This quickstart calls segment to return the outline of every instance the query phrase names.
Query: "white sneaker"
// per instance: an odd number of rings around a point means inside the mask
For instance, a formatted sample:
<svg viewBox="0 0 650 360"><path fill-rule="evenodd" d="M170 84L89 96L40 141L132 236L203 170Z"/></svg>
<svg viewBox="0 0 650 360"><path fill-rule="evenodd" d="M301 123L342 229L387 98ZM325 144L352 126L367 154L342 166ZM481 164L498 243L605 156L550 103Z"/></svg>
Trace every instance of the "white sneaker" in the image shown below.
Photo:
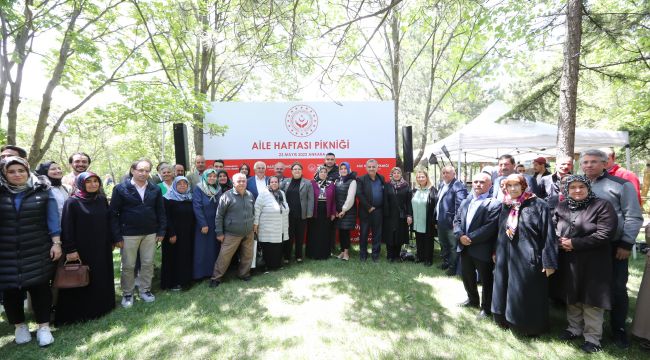
<svg viewBox="0 0 650 360"><path fill-rule="evenodd" d="M132 307L133 303L133 296L131 295L124 295L121 302L121 306L124 308L128 308Z"/></svg>
<svg viewBox="0 0 650 360"><path fill-rule="evenodd" d="M37 330L37 337L38 343L40 347L45 347L53 343L54 339L50 331L49 327L45 326L47 327L42 327Z"/></svg>
<svg viewBox="0 0 650 360"><path fill-rule="evenodd" d="M142 292L140 293L140 297L143 301L148 303L156 301L155 300L155 296L150 292L152 291L148 290L144 292Z"/></svg>
<svg viewBox="0 0 650 360"><path fill-rule="evenodd" d="M28 327L25 323L15 328L15 342L18 344L24 344L30 342L32 338Z"/></svg>

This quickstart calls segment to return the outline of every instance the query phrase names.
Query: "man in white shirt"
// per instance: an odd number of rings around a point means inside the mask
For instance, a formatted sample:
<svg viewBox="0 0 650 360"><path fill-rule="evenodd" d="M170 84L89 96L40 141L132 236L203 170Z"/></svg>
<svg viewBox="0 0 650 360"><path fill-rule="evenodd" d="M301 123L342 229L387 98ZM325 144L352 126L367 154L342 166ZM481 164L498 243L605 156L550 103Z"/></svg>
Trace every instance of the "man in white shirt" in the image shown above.
<svg viewBox="0 0 650 360"><path fill-rule="evenodd" d="M268 183L268 177L264 174L266 174L266 164L261 161L257 161L254 165L254 171L255 175L251 177L247 181L247 185L246 190L250 191L253 195L254 199L256 199L259 193L263 191L268 191L267 187Z"/></svg>

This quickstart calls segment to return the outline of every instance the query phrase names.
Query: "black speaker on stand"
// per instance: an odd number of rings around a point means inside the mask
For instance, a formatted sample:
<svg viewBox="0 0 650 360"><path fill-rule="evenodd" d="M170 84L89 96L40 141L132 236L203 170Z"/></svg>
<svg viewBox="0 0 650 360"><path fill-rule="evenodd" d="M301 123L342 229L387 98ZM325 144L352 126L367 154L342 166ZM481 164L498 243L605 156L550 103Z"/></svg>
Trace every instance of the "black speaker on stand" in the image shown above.
<svg viewBox="0 0 650 360"><path fill-rule="evenodd" d="M189 155L187 143L187 129L185 124L181 123L173 123L174 138L175 160L177 164L183 165L187 173L189 173L191 169L189 167L190 164L189 159Z"/></svg>
<svg viewBox="0 0 650 360"><path fill-rule="evenodd" d="M412 132L412 126L402 126L403 158L403 165L404 169L403 169L405 173L411 173L414 167L413 160L413 155Z"/></svg>

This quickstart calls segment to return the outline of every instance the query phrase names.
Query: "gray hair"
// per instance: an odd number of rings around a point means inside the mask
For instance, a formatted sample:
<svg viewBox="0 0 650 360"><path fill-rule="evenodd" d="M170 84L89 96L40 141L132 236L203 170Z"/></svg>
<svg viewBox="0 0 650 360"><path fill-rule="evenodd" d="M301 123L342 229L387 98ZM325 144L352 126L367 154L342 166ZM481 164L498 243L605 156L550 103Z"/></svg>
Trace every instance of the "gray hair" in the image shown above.
<svg viewBox="0 0 650 360"><path fill-rule="evenodd" d="M479 173L475 173L472 178L473 180L481 178L485 178L485 181L492 183L492 181L491 177L488 173L484 172L477 172Z"/></svg>
<svg viewBox="0 0 650 360"><path fill-rule="evenodd" d="M246 179L246 175L245 175L241 173L235 173L232 178L233 183L235 183L236 182L238 178L243 177L245 179Z"/></svg>
<svg viewBox="0 0 650 360"><path fill-rule="evenodd" d="M258 161L254 163L253 167L254 169L258 167L258 165L263 165L266 169L266 165L265 163L261 161Z"/></svg>
<svg viewBox="0 0 650 360"><path fill-rule="evenodd" d="M580 163L582 163L584 157L587 156L594 156L600 158L601 161L606 163L608 160L608 155L604 152L600 150L596 149L589 149L582 152L580 158Z"/></svg>
<svg viewBox="0 0 650 360"><path fill-rule="evenodd" d="M175 170L173 166L167 163L163 163L165 164L160 165L158 172L161 173L164 169L168 169L170 172L174 172Z"/></svg>
<svg viewBox="0 0 650 360"><path fill-rule="evenodd" d="M373 163L374 163L378 164L378 161L374 159L370 159L366 161L366 164Z"/></svg>

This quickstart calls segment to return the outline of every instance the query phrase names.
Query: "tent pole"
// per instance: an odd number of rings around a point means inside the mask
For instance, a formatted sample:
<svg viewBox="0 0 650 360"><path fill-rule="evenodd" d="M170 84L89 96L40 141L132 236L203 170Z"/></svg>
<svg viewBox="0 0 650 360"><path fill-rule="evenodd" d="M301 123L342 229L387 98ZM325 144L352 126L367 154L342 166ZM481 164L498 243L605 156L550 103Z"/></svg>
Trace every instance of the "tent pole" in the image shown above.
<svg viewBox="0 0 650 360"><path fill-rule="evenodd" d="M458 141L458 161L457 172L460 176L461 170L461 158L462 154L461 149L461 138L459 134Z"/></svg>
<svg viewBox="0 0 650 360"><path fill-rule="evenodd" d="M632 171L631 168L631 164L630 149L630 145L628 144L625 145L626 157L626 166L628 170Z"/></svg>

